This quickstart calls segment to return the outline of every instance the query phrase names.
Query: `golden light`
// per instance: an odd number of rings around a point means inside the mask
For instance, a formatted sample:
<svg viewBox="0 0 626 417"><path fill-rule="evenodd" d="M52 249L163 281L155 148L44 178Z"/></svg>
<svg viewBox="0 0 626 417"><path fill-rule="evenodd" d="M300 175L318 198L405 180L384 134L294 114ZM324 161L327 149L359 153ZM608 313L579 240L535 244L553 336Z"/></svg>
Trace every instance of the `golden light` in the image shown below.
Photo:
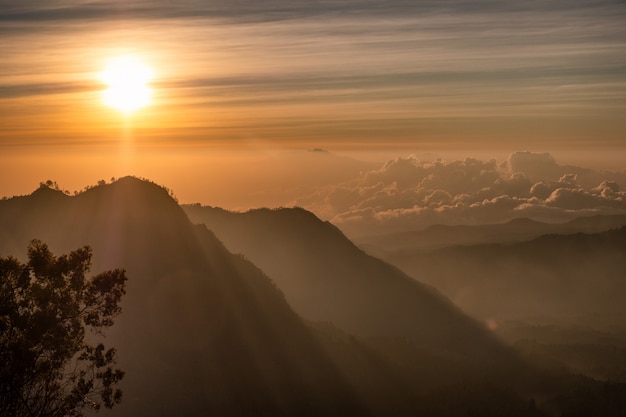
<svg viewBox="0 0 626 417"><path fill-rule="evenodd" d="M153 71L138 58L132 55L126 55L113 58L108 63L106 67L99 75L100 80L109 87L103 93L103 102L108 106L125 113L129 113L146 106L150 103L152 96L152 92L149 84L153 77Z"/></svg>

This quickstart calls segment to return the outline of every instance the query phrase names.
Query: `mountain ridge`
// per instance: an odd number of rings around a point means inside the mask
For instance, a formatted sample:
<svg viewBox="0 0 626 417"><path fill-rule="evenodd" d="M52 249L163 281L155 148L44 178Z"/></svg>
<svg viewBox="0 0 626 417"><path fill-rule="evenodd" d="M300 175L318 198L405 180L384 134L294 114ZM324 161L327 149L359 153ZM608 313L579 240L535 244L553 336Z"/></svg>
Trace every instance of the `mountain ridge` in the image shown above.
<svg viewBox="0 0 626 417"><path fill-rule="evenodd" d="M626 215L595 215L576 218L564 223L546 223L527 218L516 218L504 223L477 225L434 225L422 230L371 236L357 238L355 242L358 246L375 255L384 258L400 251L413 252L436 250L447 246L466 245L474 245L486 243L513 243L527 241L548 234L571 234L580 232L595 233L626 225Z"/></svg>
<svg viewBox="0 0 626 417"><path fill-rule="evenodd" d="M435 415L454 416L480 412L487 416L506 414L536 416L535 410L527 409L529 393L544 376L520 361L515 353L496 340L482 325L465 316L439 294L405 276L400 279L397 269L365 255L336 228L302 209L287 211L297 226L290 231L292 238L310 245L315 256L304 263L290 265L303 276L307 266L324 265L341 274L320 275L320 282L332 283L342 276L344 289L362 288L372 294L347 309L369 310L361 326L376 325L384 336L371 339L299 317L282 285L245 254L232 254L215 230L191 222L185 211L158 185L133 178L94 187L74 196L63 197L57 192L40 191L35 195L0 201L0 230L11 230L0 238L1 255L19 247L19 255L33 236L49 242L51 250L57 255L87 244L93 248L93 271L125 267L129 281L122 314L105 339L118 349L119 366L127 372L122 388L127 398L111 415L200 416L211 414L230 416L268 415L337 416ZM358 271L341 257L331 259L323 257L328 250L357 255L365 264ZM407 318L416 319L425 326L408 340L393 336L405 334ZM321 287L317 300L336 302L347 297L345 292L332 293ZM371 272L385 272L376 279L364 279L357 272ZM417 299L424 313L418 314L408 306ZM461 395L469 381L473 383L471 395ZM304 224L313 233L308 239L301 234ZM389 321L389 310L396 310L397 321ZM381 304L387 298L386 287L396 298ZM326 239L314 239L319 230ZM456 396L453 404L442 399ZM389 283L386 274L397 277Z"/></svg>
<svg viewBox="0 0 626 417"><path fill-rule="evenodd" d="M484 326L467 317L445 297L431 286L419 283L396 268L364 253L336 227L301 208L259 209L238 213L197 205L184 205L184 209L193 222L206 224L230 250L244 255L273 277L295 310L307 319L332 322L348 332L367 337L408 337L424 347L450 351L456 354L482 356L494 358L501 349Z"/></svg>
<svg viewBox="0 0 626 417"><path fill-rule="evenodd" d="M338 415L345 414L368 415L369 405L355 394L355 389L336 370L327 353L314 343L315 337L294 312L267 276L243 258L230 254L208 229L192 225L182 210L161 187L131 177L88 190L76 196L58 199L56 192L39 191L33 196L0 202L0 227L4 230L10 227L12 232L0 240L0 252L4 254L19 246L22 253L29 240L36 237L49 242L52 252L60 254L88 244L93 248L93 271L125 267L129 280L120 315L106 340L117 348L120 367L128 372L121 388L128 394L126 400L113 411L114 415L204 415L208 412L231 415L270 414ZM366 379L374 377L378 365L366 367Z"/></svg>

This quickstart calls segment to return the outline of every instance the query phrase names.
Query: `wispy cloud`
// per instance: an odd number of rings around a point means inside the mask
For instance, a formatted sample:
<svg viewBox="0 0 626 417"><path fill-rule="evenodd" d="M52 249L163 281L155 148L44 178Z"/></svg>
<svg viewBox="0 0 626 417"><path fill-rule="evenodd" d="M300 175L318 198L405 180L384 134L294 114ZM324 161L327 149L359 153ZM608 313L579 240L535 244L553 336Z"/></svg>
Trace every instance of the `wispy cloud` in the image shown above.
<svg viewBox="0 0 626 417"><path fill-rule="evenodd" d="M0 106L11 106L11 100L62 92L80 93L87 85L76 83L71 77L86 80L89 61L116 48L132 48L152 54L163 73L155 83L167 112L172 123L169 129L193 125L197 132L191 140L209 140L216 125L237 129L232 120L240 120L241 135L255 135L267 140L290 140L311 135L328 143L359 141L362 128L376 118L375 135L365 131L366 140L418 143L425 140L492 140L519 140L523 135L530 140L588 140L592 136L615 141L626 127L622 114L626 111L626 26L626 5L620 1L413 1L395 0L382 2L369 0L333 1L179 1L1 1L3 71L0 75ZM284 124L285 129L252 129L251 113L259 116L267 127L296 120L307 121L299 132ZM229 116L212 118L210 127L206 122L206 113ZM19 136L19 126L6 139ZM154 116L165 121L162 112Z"/></svg>
<svg viewBox="0 0 626 417"><path fill-rule="evenodd" d="M14 98L21 97L44 95L57 94L64 94L88 91L94 91L94 83L68 82L52 82L50 83L29 83L0 85L0 99Z"/></svg>
<svg viewBox="0 0 626 417"><path fill-rule="evenodd" d="M612 14L623 6L622 2L617 0L591 1L587 0L569 1L547 1L519 2L486 0L469 2L458 0L420 1L395 0L382 2L371 0L350 0L338 2L334 0L302 1L278 0L255 2L240 0L185 0L174 2L164 2L153 0L142 0L130 2L117 0L105 1L26 0L18 2L5 0L0 3L3 9L2 18L16 20L70 20L78 18L114 18L118 17L149 18L210 17L216 16L244 18L252 16L265 16L264 20L285 17L305 17L343 13L352 16L382 16L397 15L404 16L408 13L445 13L449 15L470 14L483 14L491 12L504 13L581 11L587 14Z"/></svg>

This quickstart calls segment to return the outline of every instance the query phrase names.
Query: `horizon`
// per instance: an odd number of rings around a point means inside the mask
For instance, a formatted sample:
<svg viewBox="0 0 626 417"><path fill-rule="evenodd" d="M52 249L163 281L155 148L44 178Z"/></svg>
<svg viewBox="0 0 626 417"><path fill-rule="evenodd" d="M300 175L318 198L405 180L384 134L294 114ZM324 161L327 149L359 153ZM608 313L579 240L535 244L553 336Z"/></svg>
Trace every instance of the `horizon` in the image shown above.
<svg viewBox="0 0 626 417"><path fill-rule="evenodd" d="M322 220L332 222L352 239L412 230L423 230L433 225L473 225L502 224L518 218L527 218L544 223L566 223L577 218L599 215L626 214L626 171L611 171L561 163L550 153L514 152L503 161L472 158L446 160L433 153L394 158L382 163L355 159L317 148L304 151L285 151L269 153L249 154L244 167L237 164L242 154L230 155L230 159L218 158L213 161L222 164L217 170L216 181L212 183L203 178L190 183L186 172L179 176L173 185L158 178L168 179L171 171L160 177L130 175L156 184L166 189L181 205L198 204L238 212L261 208L300 207L312 212ZM28 190L14 195L25 195L47 182L68 195L76 194L96 185L108 183L128 175L112 176L84 184L82 178L73 180L80 185L73 189L61 180L49 179L39 181ZM206 161L207 155L196 155L197 160ZM229 178L228 183L220 180L225 176ZM221 193L222 201L214 198ZM181 196L179 187L186 191ZM286 171L289 178L282 178Z"/></svg>

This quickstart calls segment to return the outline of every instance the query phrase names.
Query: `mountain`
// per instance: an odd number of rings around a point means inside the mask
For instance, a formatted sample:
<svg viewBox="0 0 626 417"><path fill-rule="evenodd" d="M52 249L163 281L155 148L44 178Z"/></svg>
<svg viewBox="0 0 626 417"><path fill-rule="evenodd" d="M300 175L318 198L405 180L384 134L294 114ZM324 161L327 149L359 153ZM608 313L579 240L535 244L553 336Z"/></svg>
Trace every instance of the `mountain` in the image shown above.
<svg viewBox="0 0 626 417"><path fill-rule="evenodd" d="M545 235L529 241L510 244L488 244L450 247L431 251L409 251L392 253L387 259L407 273L434 285L461 307L472 314L485 319L502 320L549 317L553 321L565 320L576 321L585 316L625 316L626 308L620 297L626 290L626 282L623 272L626 268L626 226L621 228L593 234L580 233L565 235Z"/></svg>
<svg viewBox="0 0 626 417"><path fill-rule="evenodd" d="M206 224L230 250L244 255L272 277L296 312L310 320L331 322L347 332L364 337L401 337L424 349L469 358L475 363L500 361L499 366L509 359L508 352L489 332L483 325L469 318L432 287L419 283L389 264L368 255L358 248L330 223L322 221L304 209L261 209L238 213L197 205L189 205L183 207L192 222Z"/></svg>
<svg viewBox="0 0 626 417"><path fill-rule="evenodd" d="M129 280L120 315L105 342L118 349L119 366L127 372L122 387L126 395L121 405L113 410L115 416L284 415L368 415L380 398L402 404L393 381L374 394L375 382L388 379L387 367L356 344L350 348L354 367L347 358L344 368L359 367L361 384L355 377L343 375L331 357L336 346L311 329L295 314L273 282L251 263L227 251L206 227L192 225L183 211L165 190L151 183L128 177L109 185L99 186L72 197L44 187L27 196L0 201L0 254L24 257L28 242L34 237L48 243L53 253L61 254L85 245L93 247L93 273L119 267L126 268Z"/></svg>
<svg viewBox="0 0 626 417"><path fill-rule="evenodd" d="M539 222L526 218L518 218L502 224L472 225L434 225L422 230L360 237L354 242L368 252L384 258L400 253L412 253L443 248L448 246L485 244L490 243L514 243L530 240L544 235L553 234L597 233L626 225L626 215L595 215L597 216L581 217L565 223L555 224Z"/></svg>
<svg viewBox="0 0 626 417"><path fill-rule="evenodd" d="M35 237L48 243L53 253L62 254L87 244L93 248L93 274L112 268L125 267L129 279L121 313L107 335L105 343L118 349L119 367L126 371L123 403L104 415L127 416L292 416L398 416L421 415L544 416L538 408L568 387L527 368L514 354L435 291L412 280L391 267L362 253L334 228L302 210L288 211L289 240L276 235L276 244L283 244L284 253L267 252L285 262L295 279L316 282L307 267L328 275L319 275L318 284L308 284L312 295L325 308L346 306L338 319L354 319L354 328L378 337L356 337L331 323L304 321L290 306L289 295L244 256L231 254L205 225L193 225L183 210L160 186L130 177L98 186L72 197L44 186L28 196L0 200L0 256L14 255L24 259L28 242ZM593 408L614 391L595 393L602 387L593 381L583 380L585 391L594 395L582 405ZM571 409L567 396L552 409ZM298 246L306 250L299 259L289 257ZM342 292L343 302L333 291ZM530 396L538 396L537 406Z"/></svg>

